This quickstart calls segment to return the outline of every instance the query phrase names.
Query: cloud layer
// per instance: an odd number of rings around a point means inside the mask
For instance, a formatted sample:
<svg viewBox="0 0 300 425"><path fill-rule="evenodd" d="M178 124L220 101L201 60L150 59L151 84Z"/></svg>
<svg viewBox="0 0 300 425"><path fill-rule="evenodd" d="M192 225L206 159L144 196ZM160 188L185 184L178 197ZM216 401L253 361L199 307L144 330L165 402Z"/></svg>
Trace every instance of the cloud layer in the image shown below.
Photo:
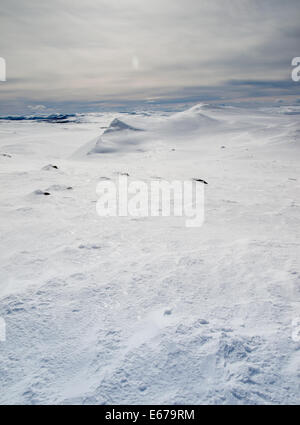
<svg viewBox="0 0 300 425"><path fill-rule="evenodd" d="M86 105L113 104L144 101L167 102L202 96L203 100L232 98L296 96L300 94L298 85L290 84L291 62L292 58L300 55L300 0L176 0L56 0L49 2L38 0L2 0L0 23L0 55L7 60L7 82L0 85L1 108L31 105L72 105L82 108Z"/></svg>

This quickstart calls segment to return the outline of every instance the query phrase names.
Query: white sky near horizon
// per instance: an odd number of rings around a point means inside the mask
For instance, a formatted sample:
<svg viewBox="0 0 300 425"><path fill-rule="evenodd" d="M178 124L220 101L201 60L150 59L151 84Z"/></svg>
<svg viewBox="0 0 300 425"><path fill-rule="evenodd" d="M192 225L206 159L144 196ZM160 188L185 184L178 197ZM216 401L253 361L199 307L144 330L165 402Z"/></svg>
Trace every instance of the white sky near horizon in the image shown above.
<svg viewBox="0 0 300 425"><path fill-rule="evenodd" d="M292 58L300 55L300 0L169 0L54 0L50 2L43 0L1 0L0 23L0 55L7 60L7 82L0 85L0 104L19 102L26 105L85 102L125 100L143 100L178 97L187 97L206 88L205 95L215 94L233 80L240 81L235 88L235 93L243 90L243 81L251 81L251 86L244 95L254 96L263 88L262 81L290 81L291 63ZM278 88L269 87L267 95L277 96Z"/></svg>

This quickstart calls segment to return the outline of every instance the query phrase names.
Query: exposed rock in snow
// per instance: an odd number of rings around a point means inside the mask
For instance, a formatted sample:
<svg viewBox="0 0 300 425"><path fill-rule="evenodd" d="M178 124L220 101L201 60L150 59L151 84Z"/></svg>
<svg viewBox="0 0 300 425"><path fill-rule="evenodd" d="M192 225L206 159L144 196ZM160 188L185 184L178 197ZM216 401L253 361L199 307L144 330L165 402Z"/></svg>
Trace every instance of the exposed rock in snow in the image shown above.
<svg viewBox="0 0 300 425"><path fill-rule="evenodd" d="M43 170L47 170L45 171L51 170L55 170L53 169L57 170L58 168L58 166L56 165L49 164L45 166L41 169Z"/></svg>
<svg viewBox="0 0 300 425"><path fill-rule="evenodd" d="M39 190L35 190L34 193L36 195L43 195L48 196L51 194L47 191L45 191L38 189Z"/></svg>
<svg viewBox="0 0 300 425"><path fill-rule="evenodd" d="M50 191L60 191L70 190L74 189L70 186L65 185L61 184L54 184L52 185L45 190Z"/></svg>

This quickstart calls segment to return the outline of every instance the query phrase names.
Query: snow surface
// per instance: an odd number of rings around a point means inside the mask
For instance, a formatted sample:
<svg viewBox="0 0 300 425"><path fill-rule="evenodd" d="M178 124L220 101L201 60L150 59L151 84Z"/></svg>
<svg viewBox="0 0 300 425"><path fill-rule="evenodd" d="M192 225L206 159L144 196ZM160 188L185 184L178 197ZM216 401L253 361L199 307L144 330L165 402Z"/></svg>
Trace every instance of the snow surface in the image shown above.
<svg viewBox="0 0 300 425"><path fill-rule="evenodd" d="M0 342L0 403L39 404L58 403L81 404L186 404L252 404L299 403L300 343L292 339L292 320L299 317L300 282L299 191L300 126L298 108L256 110L199 105L180 113L90 114L65 122L41 120L0 120L1 205L0 209L1 245L0 316L6 320L6 342ZM120 173L129 173L129 179L206 180L206 219L202 228L185 228L183 218L100 218L96 212L96 186L100 179L114 179Z"/></svg>

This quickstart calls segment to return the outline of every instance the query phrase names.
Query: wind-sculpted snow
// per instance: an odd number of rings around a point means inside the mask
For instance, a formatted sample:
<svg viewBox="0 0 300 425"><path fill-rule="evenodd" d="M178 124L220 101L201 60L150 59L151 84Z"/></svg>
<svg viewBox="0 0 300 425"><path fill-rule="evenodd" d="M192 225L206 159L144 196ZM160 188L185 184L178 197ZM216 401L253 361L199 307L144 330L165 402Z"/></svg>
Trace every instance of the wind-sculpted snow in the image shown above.
<svg viewBox="0 0 300 425"><path fill-rule="evenodd" d="M100 154L140 150L143 148L140 146L148 137L144 135L141 136L139 133L144 131L142 129L134 127L124 122L119 119L115 118L101 136L94 141L95 145L92 150L87 153L90 154Z"/></svg>
<svg viewBox="0 0 300 425"><path fill-rule="evenodd" d="M118 118L113 119L109 126L105 128L101 135L90 141L86 146L82 146L75 156L95 156L95 154L111 154L139 152L145 152L164 149L183 149L187 148L192 152L194 148L202 150L206 157L212 153L213 157L219 149L225 149L231 147L223 155L231 155L234 148L244 156L246 150L240 149L242 144L248 149L256 143L260 146L260 155L267 144L283 143L282 135L286 130L290 136L287 140L291 140L293 131L297 139L299 130L296 121L289 125L283 114L251 111L230 107L209 107L205 105L197 105L187 110L167 116L150 116L129 114L124 121Z"/></svg>
<svg viewBox="0 0 300 425"><path fill-rule="evenodd" d="M0 340L0 404L67 404L194 404L299 404L299 334L296 327L299 318L300 284L299 128L299 117L280 109L256 110L198 105L191 109L171 115L166 113L90 114L81 117L78 122L53 123L25 120L0 122L1 201L0 206L1 257L0 280L0 317L6 322L6 341ZM137 180L200 180L205 181L205 220L202 228L186 228L180 217L99 217L96 212L97 195L96 188L99 181L115 181L119 175L127 176L129 182Z"/></svg>
<svg viewBox="0 0 300 425"><path fill-rule="evenodd" d="M116 119L113 120L110 125L104 132L104 134L115 132L123 131L127 130L132 131L142 131L142 130L131 126L116 118Z"/></svg>
<svg viewBox="0 0 300 425"><path fill-rule="evenodd" d="M164 119L160 116L157 120L147 116L132 117L131 115L128 119L134 122L137 118L137 126L129 124L117 118L112 121L108 128L104 131L102 135L93 141L94 146L87 154L99 154L125 152L137 152L152 149L154 144L158 141L172 137L176 140L182 138L186 138L198 132L203 133L210 132L215 129L220 125L219 121L201 113L202 109L201 105L192 108L187 111L178 113Z"/></svg>

